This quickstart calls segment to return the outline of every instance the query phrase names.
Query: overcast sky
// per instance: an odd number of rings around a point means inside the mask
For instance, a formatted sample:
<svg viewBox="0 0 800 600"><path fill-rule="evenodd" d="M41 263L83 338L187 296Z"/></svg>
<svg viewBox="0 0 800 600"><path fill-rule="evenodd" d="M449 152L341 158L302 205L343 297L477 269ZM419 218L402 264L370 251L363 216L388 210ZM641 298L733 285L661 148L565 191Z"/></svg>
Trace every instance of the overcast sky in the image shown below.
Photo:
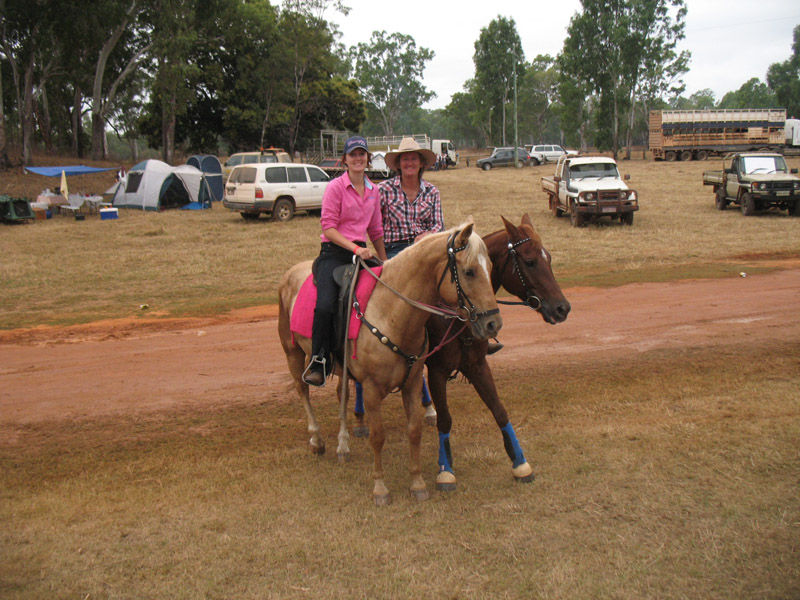
<svg viewBox="0 0 800 600"><path fill-rule="evenodd" d="M445 107L453 94L463 90L463 84L474 75L474 44L483 28L499 15L514 18L527 62L539 54L557 55L561 51L570 19L581 7L579 0L506 0L502 2L483 1L411 0L384 2L377 0L343 0L351 9L349 16L328 12L325 18L338 24L343 35L342 42L348 47L368 42L374 30L413 36L418 47L426 47L436 53L424 72L424 84L438 96L424 107L431 109ZM686 96L706 88L711 89L719 101L726 92L735 90L754 76L766 83L766 72L770 64L788 59L791 53L792 29L800 23L800 1L793 0L687 0L686 36L679 48L691 51L690 71L685 75Z"/></svg>

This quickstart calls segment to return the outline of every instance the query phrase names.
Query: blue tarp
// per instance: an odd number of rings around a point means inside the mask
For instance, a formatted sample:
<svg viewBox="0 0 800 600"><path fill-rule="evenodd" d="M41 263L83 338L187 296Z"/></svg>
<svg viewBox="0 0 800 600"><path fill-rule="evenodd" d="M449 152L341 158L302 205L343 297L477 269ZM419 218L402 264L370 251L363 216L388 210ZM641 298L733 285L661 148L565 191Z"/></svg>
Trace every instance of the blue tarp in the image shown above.
<svg viewBox="0 0 800 600"><path fill-rule="evenodd" d="M24 167L25 170L40 175L55 177L60 177L63 171L66 176L88 174L120 169L119 167L103 168L90 167L81 165L77 166L51 167Z"/></svg>

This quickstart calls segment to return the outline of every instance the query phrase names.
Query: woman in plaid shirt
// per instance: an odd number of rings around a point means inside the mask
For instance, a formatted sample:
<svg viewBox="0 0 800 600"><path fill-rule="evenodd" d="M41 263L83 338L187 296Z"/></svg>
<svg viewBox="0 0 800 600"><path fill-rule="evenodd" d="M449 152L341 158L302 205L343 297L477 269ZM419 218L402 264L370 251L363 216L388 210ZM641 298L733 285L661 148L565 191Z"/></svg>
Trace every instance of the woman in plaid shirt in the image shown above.
<svg viewBox="0 0 800 600"><path fill-rule="evenodd" d="M378 186L384 232L384 242L388 259L426 235L444 230L444 224L440 196L437 188L423 179L422 175L426 169L434 165L437 157L432 151L421 148L413 138L404 138L397 150L386 154L385 159L386 165L398 173L394 178L383 182Z"/></svg>

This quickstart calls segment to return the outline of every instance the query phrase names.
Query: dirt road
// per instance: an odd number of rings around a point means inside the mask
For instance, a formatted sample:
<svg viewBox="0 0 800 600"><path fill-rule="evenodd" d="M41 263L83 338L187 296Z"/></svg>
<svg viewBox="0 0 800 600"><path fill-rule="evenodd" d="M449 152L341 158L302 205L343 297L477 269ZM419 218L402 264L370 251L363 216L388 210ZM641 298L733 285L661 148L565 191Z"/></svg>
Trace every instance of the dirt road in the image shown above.
<svg viewBox="0 0 800 600"><path fill-rule="evenodd" d="M190 410L238 403L289 402L296 398L290 390L284 356L277 335L276 307L264 307L235 313L219 319L160 321L121 320L67 328L0 332L0 426L54 420L173 410ZM500 338L506 348L490 359L496 369L524 369L528 361L577 362L585 355L626 356L661 347L722 346L751 343L764 339L795 341L800 339L800 268L742 277L737 272L724 279L629 285L608 290L572 288L564 291L573 308L566 323L550 326L525 307L502 307L504 325ZM314 394L334 394L330 386Z"/></svg>

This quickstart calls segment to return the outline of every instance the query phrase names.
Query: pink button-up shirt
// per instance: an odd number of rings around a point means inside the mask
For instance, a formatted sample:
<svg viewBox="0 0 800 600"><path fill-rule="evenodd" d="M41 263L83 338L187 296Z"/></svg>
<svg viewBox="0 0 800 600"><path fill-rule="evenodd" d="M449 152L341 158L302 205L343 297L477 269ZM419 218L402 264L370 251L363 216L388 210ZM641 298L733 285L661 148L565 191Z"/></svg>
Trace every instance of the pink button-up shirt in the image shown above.
<svg viewBox="0 0 800 600"><path fill-rule="evenodd" d="M335 228L344 236L352 242L366 242L366 235L371 241L380 238L384 235L378 188L365 176L365 196L362 198L352 185L348 172L345 173L329 182L323 196L322 206L321 227L323 231L329 228ZM320 237L323 242L329 241L323 233Z"/></svg>

